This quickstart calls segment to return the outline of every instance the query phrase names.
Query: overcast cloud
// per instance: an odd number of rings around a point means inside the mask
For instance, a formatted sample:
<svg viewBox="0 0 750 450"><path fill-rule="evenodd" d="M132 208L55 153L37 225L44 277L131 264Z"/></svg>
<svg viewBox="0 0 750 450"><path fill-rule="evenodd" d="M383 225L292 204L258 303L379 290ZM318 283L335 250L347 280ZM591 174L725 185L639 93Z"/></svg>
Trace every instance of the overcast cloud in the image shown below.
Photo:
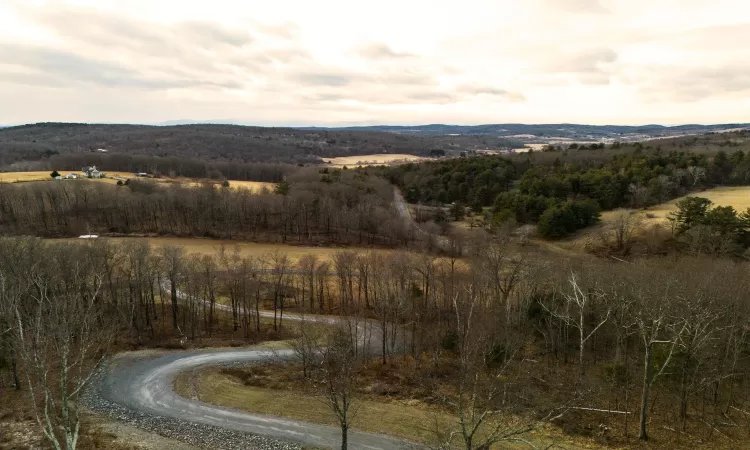
<svg viewBox="0 0 750 450"><path fill-rule="evenodd" d="M326 0L227 1L155 0L3 0L0 11L0 124L59 121L153 123L180 119L229 120L268 125L308 125L543 122L617 123L621 124L750 122L750 4L744 0L503 0L382 0L370 3Z"/></svg>

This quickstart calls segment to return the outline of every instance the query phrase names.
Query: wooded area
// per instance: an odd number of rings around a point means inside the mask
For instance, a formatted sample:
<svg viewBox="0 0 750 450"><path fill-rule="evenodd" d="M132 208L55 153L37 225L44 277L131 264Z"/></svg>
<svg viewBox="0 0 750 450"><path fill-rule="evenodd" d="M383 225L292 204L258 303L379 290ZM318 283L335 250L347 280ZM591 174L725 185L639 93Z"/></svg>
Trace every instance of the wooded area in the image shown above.
<svg viewBox="0 0 750 450"><path fill-rule="evenodd" d="M187 158L213 162L311 163L321 162L320 157L331 157L389 153L429 156L431 150L437 149L457 151L480 148L497 148L509 144L508 139L489 136L418 136L368 131L330 130L308 130L288 128L208 124L165 126L86 124L78 123L40 123L0 129L0 167L24 165L27 161L38 161L58 155L91 152L103 149L111 153L131 155Z"/></svg>
<svg viewBox="0 0 750 450"><path fill-rule="evenodd" d="M336 362L354 355L358 362L346 362L346 373L331 372L337 383L347 383L352 403L368 386L356 383L359 372L370 365L406 362L395 366L409 371L411 381L388 390L388 395L415 397L457 417L456 429L440 429L444 447L482 448L485 443L512 440L553 417L566 432L594 437L602 443L621 444L636 436L646 439L654 432L660 442L684 443L698 439L741 439L748 434L748 392L750 304L746 265L712 259L694 258L638 260L627 263L584 258L557 259L522 248L510 236L478 237L463 243L468 258L441 258L421 252L383 254L342 250L325 264L312 255L293 263L280 252L244 259L228 247L211 256L188 255L176 247L150 248L145 241L118 246L102 241L86 244L51 244L34 238L6 238L0 241L4 380L11 380L35 399L40 422L50 440L68 441L76 439L77 410L73 406L87 375L108 346L170 344L179 346L221 335L252 343L262 330L282 330L286 311L335 314L372 322L380 346L359 351L301 344L305 374L320 383L326 376L311 353L327 348ZM261 309L274 309L273 322L263 323L257 313ZM356 334L350 327L347 339L370 341L375 334ZM596 431L584 428L591 421L605 425Z"/></svg>
<svg viewBox="0 0 750 450"><path fill-rule="evenodd" d="M476 213L483 213L485 207L491 207L486 222L496 224L511 218L520 224L539 224L538 231L543 237L560 238L598 221L598 211L624 207L639 208L659 203L708 187L720 185L747 185L750 181L750 154L740 148L732 150L733 142L716 149L701 148L704 144L698 137L678 146L673 141L645 146L641 144L616 144L603 149L591 149L548 153L530 152L524 155L464 158L418 164L408 164L384 169L384 174L395 184L400 186L408 202L437 206L451 203L470 208Z"/></svg>
<svg viewBox="0 0 750 450"><path fill-rule="evenodd" d="M85 181L8 184L0 185L0 228L4 233L58 237L95 233L142 234L147 233L171 235L304 243L319 242L383 245L406 244L414 240L413 232L405 221L394 212L391 205L393 190L385 180L360 172L325 169L325 174L312 169L290 176L288 183L283 184L278 195L210 186L201 187L169 186L133 179L124 187Z"/></svg>

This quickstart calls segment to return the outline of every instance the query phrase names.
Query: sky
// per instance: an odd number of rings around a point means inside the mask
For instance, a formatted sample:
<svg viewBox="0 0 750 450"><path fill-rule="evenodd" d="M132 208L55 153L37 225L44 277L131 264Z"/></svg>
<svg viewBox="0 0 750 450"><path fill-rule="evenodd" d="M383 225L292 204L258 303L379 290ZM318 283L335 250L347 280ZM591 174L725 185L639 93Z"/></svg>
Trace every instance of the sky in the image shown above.
<svg viewBox="0 0 750 450"><path fill-rule="evenodd" d="M382 0L375 1L329 0L200 0L0 0L0 125L47 121L126 123L156 123L178 120L223 121L262 125L321 126L446 123L456 124L513 123L665 124L750 122L750 3L745 0Z"/></svg>

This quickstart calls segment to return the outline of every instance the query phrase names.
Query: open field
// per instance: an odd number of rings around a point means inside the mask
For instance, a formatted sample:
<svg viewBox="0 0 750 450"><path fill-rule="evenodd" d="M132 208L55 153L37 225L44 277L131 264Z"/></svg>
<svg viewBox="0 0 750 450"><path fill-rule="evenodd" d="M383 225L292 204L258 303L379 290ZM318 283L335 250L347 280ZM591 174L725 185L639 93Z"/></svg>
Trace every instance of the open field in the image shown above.
<svg viewBox="0 0 750 450"><path fill-rule="evenodd" d="M32 182L35 181L48 181L53 179L50 176L51 171L36 171L34 172L0 172L0 183ZM81 176L81 171L58 171L62 177L68 174L76 174ZM117 183L117 179L107 178L97 180L95 181L109 182L107 183ZM106 172L110 175L119 177L121 172ZM60 180L66 182L73 182L77 180ZM127 176L132 177L132 173Z"/></svg>
<svg viewBox="0 0 750 450"><path fill-rule="evenodd" d="M236 375L244 376L243 369L235 368L208 367L182 372L174 378L174 391L180 395L211 404L262 414L327 425L337 426L338 422L323 398L305 390L303 380L287 378L295 371L284 374L288 368L273 364L266 366L253 365L249 370L256 375L244 381ZM437 441L436 429L443 433L456 427L456 418L436 405L416 399L405 399L374 393L375 384L360 394L352 407L353 412L352 430L388 435L427 445L435 445ZM553 442L565 444L565 448L591 448L589 439L565 435L558 427L544 426L527 434L525 438L537 444ZM523 449L529 446L525 443L506 442L493 448ZM475 437L478 441L485 431L483 427Z"/></svg>
<svg viewBox="0 0 750 450"><path fill-rule="evenodd" d="M238 188L249 189L253 191L259 191L264 188L266 188L271 191L273 191L277 183L273 183L250 181L241 181L229 180L230 188Z"/></svg>
<svg viewBox="0 0 750 450"><path fill-rule="evenodd" d="M179 246L184 248L187 253L208 254L216 255L223 244L228 252L233 252L235 248L239 248L241 257L257 257L277 251L286 254L291 260L296 261L305 254L314 254L322 261L330 261L333 255L341 250L368 251L372 249L352 247L332 247L298 246L279 244L259 243L225 240L220 240L197 238L147 237L143 238L135 237L102 237L101 239L120 244L141 239L146 240L152 247L171 246ZM78 238L64 238L62 239L51 239L51 241L62 242L87 242ZM374 249L378 252L388 252L390 250Z"/></svg>
<svg viewBox="0 0 750 450"><path fill-rule="evenodd" d="M181 395L195 398L208 403L235 408L258 413L322 424L337 425L336 418L321 398L296 392L248 386L241 384L236 378L223 374L216 367L197 371L197 373L184 372L175 378L175 391ZM355 430L389 435L427 444L431 438L429 428L433 427L437 419L446 423L451 419L448 415L432 411L425 407L411 406L401 402L388 403L366 400L356 403L357 412L352 427Z"/></svg>
<svg viewBox="0 0 750 450"><path fill-rule="evenodd" d="M328 158L322 158L324 162L332 166L339 167L347 166L350 167L374 165L389 165L409 162L413 162L425 160L429 158L405 154L372 154L370 155L364 155L344 157Z"/></svg>
<svg viewBox="0 0 750 450"><path fill-rule="evenodd" d="M602 224L611 224L623 211L634 212L640 216L646 225L657 224L657 223L666 224L670 213L677 210L676 203L687 197L700 197L709 199L717 206L732 206L736 210L740 212L747 210L750 206L750 186L732 186L730 187L718 187L699 192L692 193L682 197L657 205L637 210L622 210L606 211L601 214L601 218Z"/></svg>
<svg viewBox="0 0 750 450"><path fill-rule="evenodd" d="M166 177L158 178L142 178L136 177L132 172L110 171L103 171L108 178L92 179L94 181L116 184L119 179L144 179L150 181L162 183L183 183L197 187L203 185L206 181L198 179L188 178L170 178ZM31 172L0 172L0 183L32 182L43 181L52 181L50 175L51 171L35 171ZM266 187L272 192L277 183L251 181L229 180L230 188L239 189L247 189L257 192ZM74 174L81 175L81 171L58 171L62 177L68 174ZM207 182L214 184L220 183L215 180L207 180ZM60 180L63 182L74 182L78 180Z"/></svg>
<svg viewBox="0 0 750 450"><path fill-rule="evenodd" d="M669 227L668 214L677 210L676 203L686 197L701 197L709 199L717 206L731 206L740 213L750 208L750 186L725 186L692 193L682 197L660 204L641 209L620 209L601 212L601 224L584 229L569 237L555 242L545 242L545 248L567 252L583 250L590 241L599 239L600 233L611 225L624 213L636 214L639 219L644 230L659 225Z"/></svg>

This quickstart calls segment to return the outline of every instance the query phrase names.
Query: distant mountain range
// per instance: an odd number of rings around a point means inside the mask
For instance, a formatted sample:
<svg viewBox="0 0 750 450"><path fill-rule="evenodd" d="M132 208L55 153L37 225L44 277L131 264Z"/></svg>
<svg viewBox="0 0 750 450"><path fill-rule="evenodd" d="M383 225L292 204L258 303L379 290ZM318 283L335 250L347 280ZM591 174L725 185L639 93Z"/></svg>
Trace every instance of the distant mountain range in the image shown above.
<svg viewBox="0 0 750 450"><path fill-rule="evenodd" d="M313 131L353 131L382 132L416 136L452 136L463 135L486 136L505 138L524 143L533 142L545 142L558 140L589 141L631 141L662 137L671 137L741 129L750 129L750 123L717 124L711 125L690 124L671 126L652 124L636 126L614 125L593 125L564 123L556 124L532 124L505 123L501 124L467 125L433 124L410 126L386 125L347 126L335 127L286 125L285 127ZM259 124L251 124L246 122L229 120L196 121L188 120L175 120L157 124L162 126L177 125L186 125L202 123L209 124L231 124L247 126L266 126Z"/></svg>
<svg viewBox="0 0 750 450"><path fill-rule="evenodd" d="M470 126L458 125L434 124L418 126L365 126L332 128L312 127L303 128L312 130L317 129L356 131L373 131L422 136L451 135L489 135L497 137L504 137L526 142L536 140L552 140L559 138L566 140L590 140L594 141L609 140L635 140L659 137L666 137L741 129L750 129L750 123L706 125L692 124L673 126L667 126L654 124L639 126L566 124L523 124L509 123L507 124L491 124Z"/></svg>

